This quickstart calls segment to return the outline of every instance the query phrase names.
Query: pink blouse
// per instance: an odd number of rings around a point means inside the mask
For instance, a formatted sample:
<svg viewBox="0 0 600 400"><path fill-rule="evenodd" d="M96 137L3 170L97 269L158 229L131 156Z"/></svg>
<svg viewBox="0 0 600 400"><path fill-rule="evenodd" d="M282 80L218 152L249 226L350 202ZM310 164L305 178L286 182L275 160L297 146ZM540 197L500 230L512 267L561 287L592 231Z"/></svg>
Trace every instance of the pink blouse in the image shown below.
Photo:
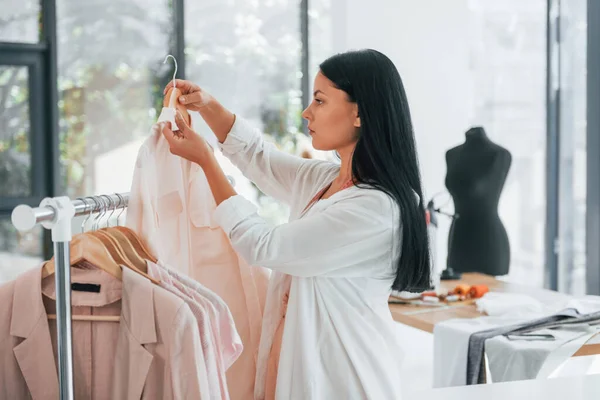
<svg viewBox="0 0 600 400"><path fill-rule="evenodd" d="M232 400L245 400L253 397L256 371L256 355L258 351L266 290L269 275L265 269L248 265L234 250L228 237L212 218L216 205L204 173L199 166L170 153L169 145L159 131L153 131L139 151L130 194L126 225L139 234L156 257L179 272L199 282L224 300L230 310L243 343L243 351L226 373L229 393Z"/></svg>

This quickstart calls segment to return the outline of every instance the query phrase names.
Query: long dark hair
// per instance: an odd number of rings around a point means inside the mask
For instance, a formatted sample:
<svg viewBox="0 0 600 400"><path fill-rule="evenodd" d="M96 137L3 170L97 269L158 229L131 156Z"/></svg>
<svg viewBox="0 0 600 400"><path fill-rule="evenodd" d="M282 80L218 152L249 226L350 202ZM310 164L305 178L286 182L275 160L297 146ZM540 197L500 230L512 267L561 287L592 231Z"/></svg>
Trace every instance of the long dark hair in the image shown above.
<svg viewBox="0 0 600 400"><path fill-rule="evenodd" d="M392 288L401 291L405 290L418 291L430 288L431 284L430 268L431 264L422 188L410 110L401 78L395 66L387 56L375 50L368 49L337 54L320 64L321 73L337 87L347 93L350 101L358 104L358 112L361 122L358 141L352 158L352 172L356 185L382 190L395 199L400 208L401 244L401 254ZM415 193L420 197L417 204Z"/></svg>

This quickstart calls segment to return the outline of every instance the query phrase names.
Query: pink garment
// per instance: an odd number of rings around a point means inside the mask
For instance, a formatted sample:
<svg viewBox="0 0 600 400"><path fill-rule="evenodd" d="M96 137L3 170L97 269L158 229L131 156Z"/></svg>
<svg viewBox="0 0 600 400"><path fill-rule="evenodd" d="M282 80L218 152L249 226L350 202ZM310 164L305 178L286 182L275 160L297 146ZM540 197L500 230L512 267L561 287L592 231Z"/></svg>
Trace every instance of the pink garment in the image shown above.
<svg viewBox="0 0 600 400"><path fill-rule="evenodd" d="M131 270L124 268L122 283L95 267L71 268L72 282L100 285L100 293L72 291L73 312L77 314L109 315L120 314L120 322L103 322L73 321L74 389L76 399L108 398L117 400L144 399L209 399L207 378L196 319L183 300L155 285ZM49 321L47 313L54 312L55 289L53 275L41 280L41 268L25 272L17 279L0 286L0 391L0 399L55 399L59 397L56 361L55 322Z"/></svg>
<svg viewBox="0 0 600 400"><path fill-rule="evenodd" d="M198 295L205 298L208 302L210 314L213 321L217 321L217 328L213 333L217 336L215 340L220 350L219 354L223 357L223 363L226 371L234 363L243 351L243 345L235 326L235 323L229 309L224 301L213 292L196 281L166 266L160 260L155 265L160 268L192 291L191 296L195 297Z"/></svg>
<svg viewBox="0 0 600 400"><path fill-rule="evenodd" d="M127 226L139 234L158 258L178 271L198 281L222 298L230 309L243 344L243 352L227 372L227 379L230 397L234 400L245 400L253 398L257 356L268 277L268 272L262 268L249 266L233 249L230 241L224 232L211 218L216 205L204 173L198 166L170 153L168 144L159 132L153 132L140 149L134 173L127 216Z"/></svg>
<svg viewBox="0 0 600 400"><path fill-rule="evenodd" d="M161 281L159 286L183 299L190 308L196 318L199 330L200 340L202 346L207 374L209 392L212 398L229 399L225 375L225 369L223 365L222 358L218 353L219 349L214 336L218 328L210 319L209 312L210 304L198 295L194 296L192 291L184 286L182 283L172 278L167 272L151 262L147 260L148 273L151 277Z"/></svg>

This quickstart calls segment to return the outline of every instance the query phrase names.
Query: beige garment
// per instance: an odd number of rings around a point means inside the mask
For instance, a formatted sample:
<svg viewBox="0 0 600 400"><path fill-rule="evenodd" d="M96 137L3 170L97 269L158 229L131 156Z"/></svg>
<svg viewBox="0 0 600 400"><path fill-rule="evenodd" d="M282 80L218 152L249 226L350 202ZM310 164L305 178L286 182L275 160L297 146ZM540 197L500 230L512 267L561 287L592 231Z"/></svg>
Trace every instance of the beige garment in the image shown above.
<svg viewBox="0 0 600 400"><path fill-rule="evenodd" d="M158 259L199 282L214 292L225 301L230 310L243 344L242 353L226 374L231 400L245 400L253 398L257 356L262 322L262 315L268 282L268 272L262 268L249 266L233 249L225 232L212 219L216 204L203 171L196 165L170 153L168 144L159 131L151 135L139 150L131 191L126 225L142 237Z"/></svg>
<svg viewBox="0 0 600 400"><path fill-rule="evenodd" d="M120 304L120 322L73 322L74 386L76 399L208 399L206 374L196 321L192 313L183 300L155 285L131 270L124 268L122 283L95 268L87 269L72 268L72 282L101 284L100 294L73 291L74 313L113 314ZM34 269L23 274L17 279L0 286L0 390L0 399L58 399L58 384L55 349L43 297L54 298L54 288L51 282L53 276L41 281L41 269ZM46 298L47 305L51 306L53 302Z"/></svg>
<svg viewBox="0 0 600 400"><path fill-rule="evenodd" d="M119 323L80 321L73 321L72 326L74 393L75 399L109 399L112 394L112 367L115 362L115 350L119 335ZM94 293L72 290L72 315L120 315L122 306L122 282L112 278L102 271L97 269L82 271L74 269L73 273L72 282L91 283L100 285L100 293ZM55 300L56 296L54 276L49 276L42 281L42 298L47 314L56 314ZM49 329L56 366L58 368L56 320L48 320Z"/></svg>

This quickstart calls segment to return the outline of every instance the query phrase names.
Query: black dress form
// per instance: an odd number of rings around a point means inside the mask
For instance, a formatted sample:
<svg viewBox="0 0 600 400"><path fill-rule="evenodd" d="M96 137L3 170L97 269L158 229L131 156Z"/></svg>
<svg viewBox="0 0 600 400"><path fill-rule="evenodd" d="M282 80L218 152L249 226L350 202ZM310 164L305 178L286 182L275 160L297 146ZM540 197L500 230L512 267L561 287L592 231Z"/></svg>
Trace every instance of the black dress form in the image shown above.
<svg viewBox="0 0 600 400"><path fill-rule="evenodd" d="M447 174L445 184L453 199L456 213L458 217L453 220L449 233L447 266L459 272L479 272L495 276L507 274L509 270L510 250L507 233L498 215L498 203L511 163L512 158L509 151L491 141L482 127L475 127L467 131L465 143L446 151Z"/></svg>

